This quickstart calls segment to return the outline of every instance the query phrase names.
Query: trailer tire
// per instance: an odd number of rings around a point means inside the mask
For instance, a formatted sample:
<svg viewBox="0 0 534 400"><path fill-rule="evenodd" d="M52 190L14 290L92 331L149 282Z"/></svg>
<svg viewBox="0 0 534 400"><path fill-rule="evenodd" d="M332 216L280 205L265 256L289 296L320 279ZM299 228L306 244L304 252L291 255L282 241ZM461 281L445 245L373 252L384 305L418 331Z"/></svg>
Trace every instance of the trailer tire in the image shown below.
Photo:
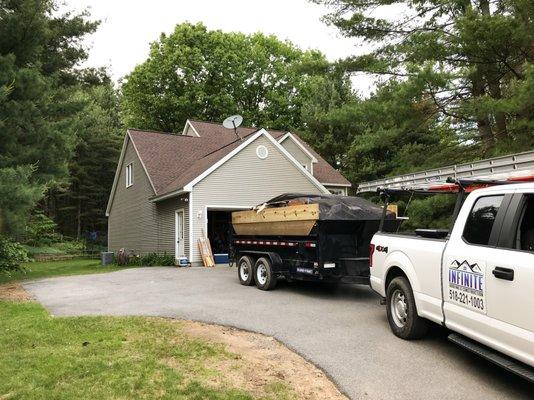
<svg viewBox="0 0 534 400"><path fill-rule="evenodd" d="M272 265L269 259L264 257L260 257L256 262L254 268L254 278L256 282L256 286L261 290L271 290L275 287L277 282L277 278L273 272Z"/></svg>
<svg viewBox="0 0 534 400"><path fill-rule="evenodd" d="M250 286L254 285L254 263L253 259L249 256L242 256L239 260L237 266L238 276L240 284L246 286Z"/></svg>
<svg viewBox="0 0 534 400"><path fill-rule="evenodd" d="M386 305L388 322L393 333L398 337L406 340L410 340L422 338L428 332L428 325L426 321L418 315L413 292L409 280L402 275L393 279L388 286L386 294Z"/></svg>

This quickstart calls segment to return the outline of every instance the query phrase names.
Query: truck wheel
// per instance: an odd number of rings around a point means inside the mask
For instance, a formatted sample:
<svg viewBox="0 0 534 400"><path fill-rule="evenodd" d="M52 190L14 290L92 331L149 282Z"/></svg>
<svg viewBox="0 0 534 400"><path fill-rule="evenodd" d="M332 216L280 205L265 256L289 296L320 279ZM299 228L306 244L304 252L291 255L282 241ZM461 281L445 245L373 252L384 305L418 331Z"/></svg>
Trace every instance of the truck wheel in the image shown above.
<svg viewBox="0 0 534 400"><path fill-rule="evenodd" d="M428 326L425 320L418 316L414 296L409 281L404 277L397 277L391 281L387 289L386 298L387 312L387 316L391 329L395 335L405 340L418 339L424 336L428 330Z"/></svg>
<svg viewBox="0 0 534 400"><path fill-rule="evenodd" d="M240 283L241 284L246 286L250 286L254 284L254 275L253 260L248 256L242 256L238 262L238 275Z"/></svg>
<svg viewBox="0 0 534 400"><path fill-rule="evenodd" d="M254 270L255 272L254 274L257 287L262 290L269 290L273 289L276 285L277 281L277 277L273 273L271 263L267 258L261 257L256 262Z"/></svg>

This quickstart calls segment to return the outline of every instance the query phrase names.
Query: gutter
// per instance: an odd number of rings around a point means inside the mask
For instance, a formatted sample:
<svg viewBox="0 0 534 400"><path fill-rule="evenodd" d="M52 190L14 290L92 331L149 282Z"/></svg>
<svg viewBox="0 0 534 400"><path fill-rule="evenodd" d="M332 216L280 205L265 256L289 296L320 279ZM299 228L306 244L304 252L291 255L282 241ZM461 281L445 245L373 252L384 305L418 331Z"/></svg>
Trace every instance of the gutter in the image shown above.
<svg viewBox="0 0 534 400"><path fill-rule="evenodd" d="M191 192L190 190L186 190L185 188L181 188L179 189L162 195L156 196L149 198L150 203L151 202L157 202L161 201L178 196L183 194L187 194Z"/></svg>

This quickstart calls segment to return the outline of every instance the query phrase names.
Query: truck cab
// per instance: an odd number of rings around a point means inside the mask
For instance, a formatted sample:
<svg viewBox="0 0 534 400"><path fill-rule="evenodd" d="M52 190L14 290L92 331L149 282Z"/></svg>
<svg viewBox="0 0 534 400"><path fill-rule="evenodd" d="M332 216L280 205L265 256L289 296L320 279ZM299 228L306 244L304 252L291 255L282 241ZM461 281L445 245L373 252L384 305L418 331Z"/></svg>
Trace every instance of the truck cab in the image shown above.
<svg viewBox="0 0 534 400"><path fill-rule="evenodd" d="M512 370L534 381L534 373L524 366L534 367L534 296L529 295L534 289L534 183L522 183L475 190L467 197L456 218L451 233L442 238L422 233L410 236L379 232L372 238L371 287L386 299L388 318L392 331L398 336L407 340L424 336L429 321L437 323L456 333L452 340L502 365L511 365L507 357L519 362Z"/></svg>

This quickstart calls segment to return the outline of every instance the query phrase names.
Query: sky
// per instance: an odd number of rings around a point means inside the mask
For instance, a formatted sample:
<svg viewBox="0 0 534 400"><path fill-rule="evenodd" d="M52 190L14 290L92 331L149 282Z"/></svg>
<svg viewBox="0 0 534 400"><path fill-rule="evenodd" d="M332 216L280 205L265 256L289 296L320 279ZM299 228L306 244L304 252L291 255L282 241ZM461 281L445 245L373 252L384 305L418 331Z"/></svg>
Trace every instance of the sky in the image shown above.
<svg viewBox="0 0 534 400"><path fill-rule="evenodd" d="M323 6L304 0L186 0L65 0L65 9L79 11L88 8L93 19L101 20L101 24L97 32L86 39L90 49L89 58L84 65L93 67L107 66L113 78L116 82L147 58L150 43L158 39L161 32L170 33L176 24L188 21L193 23L202 22L210 29L219 29L226 32L237 31L249 34L259 31L266 34L273 34L283 40L289 40L302 49L319 49L332 61L351 55L365 53L369 49L355 40L342 37L335 27L328 26L320 19L328 10ZM359 75L352 78L354 88L362 95L368 94L373 88L373 78L369 76Z"/></svg>

